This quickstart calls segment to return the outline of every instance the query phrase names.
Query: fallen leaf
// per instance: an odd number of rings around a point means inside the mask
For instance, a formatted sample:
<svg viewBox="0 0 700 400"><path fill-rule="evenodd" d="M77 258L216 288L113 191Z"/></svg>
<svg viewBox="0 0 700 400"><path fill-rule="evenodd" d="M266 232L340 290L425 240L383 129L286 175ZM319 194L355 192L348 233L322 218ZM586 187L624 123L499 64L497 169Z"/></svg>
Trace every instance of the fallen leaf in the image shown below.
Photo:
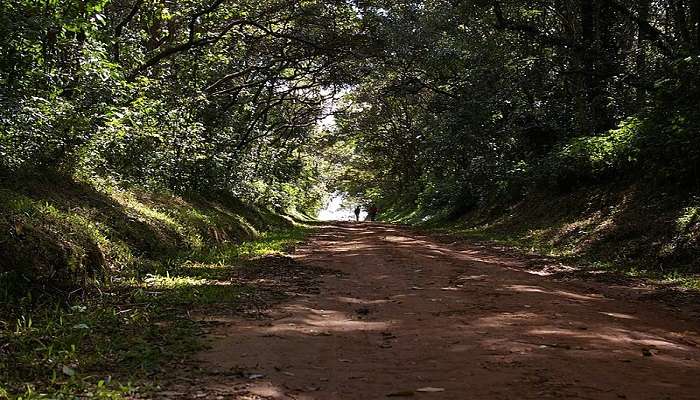
<svg viewBox="0 0 700 400"><path fill-rule="evenodd" d="M434 387L425 387L417 389L416 388L416 392L422 392L429 393L442 392L446 390L444 388Z"/></svg>

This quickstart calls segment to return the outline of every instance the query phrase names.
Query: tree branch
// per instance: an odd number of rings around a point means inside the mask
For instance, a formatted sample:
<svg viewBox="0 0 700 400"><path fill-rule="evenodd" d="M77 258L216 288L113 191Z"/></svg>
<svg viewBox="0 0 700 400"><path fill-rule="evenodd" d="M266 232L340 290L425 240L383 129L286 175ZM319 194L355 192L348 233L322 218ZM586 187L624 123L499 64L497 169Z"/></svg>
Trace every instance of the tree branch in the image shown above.
<svg viewBox="0 0 700 400"><path fill-rule="evenodd" d="M626 7L615 0L608 0L610 7L619 12L625 17L638 25L640 32L646 34L648 38L652 40L656 45L656 47L664 53L664 55L671 57L674 55L674 51L665 39L665 35L658 29L652 25L646 20L640 17Z"/></svg>
<svg viewBox="0 0 700 400"><path fill-rule="evenodd" d="M501 30L506 30L506 29L525 33L536 38L540 42L548 45L578 49L580 46L574 42L565 38L546 34L534 26L529 25L516 22L505 17L499 0L495 0L493 3L493 8L496 19L496 29Z"/></svg>

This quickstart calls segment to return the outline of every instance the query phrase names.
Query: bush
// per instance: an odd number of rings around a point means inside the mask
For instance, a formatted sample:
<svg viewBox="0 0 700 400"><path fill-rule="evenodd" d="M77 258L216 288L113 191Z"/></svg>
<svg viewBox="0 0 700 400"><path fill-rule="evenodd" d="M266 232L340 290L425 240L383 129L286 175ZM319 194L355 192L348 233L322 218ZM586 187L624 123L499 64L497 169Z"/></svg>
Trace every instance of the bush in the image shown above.
<svg viewBox="0 0 700 400"><path fill-rule="evenodd" d="M684 58L673 64L672 72L669 77L656 83L657 94L655 106L648 116L648 122L639 139L639 145L643 161L653 166L654 174L660 179L685 184L693 181L696 190L700 188L700 108L697 103L700 98L700 56Z"/></svg>
<svg viewBox="0 0 700 400"><path fill-rule="evenodd" d="M639 154L638 141L640 133L644 125L638 118L630 118L621 124L619 128L598 136L576 137L555 148L544 160L542 166L542 176L547 184L553 184L558 188L567 190L578 184L598 181L628 169L637 162Z"/></svg>

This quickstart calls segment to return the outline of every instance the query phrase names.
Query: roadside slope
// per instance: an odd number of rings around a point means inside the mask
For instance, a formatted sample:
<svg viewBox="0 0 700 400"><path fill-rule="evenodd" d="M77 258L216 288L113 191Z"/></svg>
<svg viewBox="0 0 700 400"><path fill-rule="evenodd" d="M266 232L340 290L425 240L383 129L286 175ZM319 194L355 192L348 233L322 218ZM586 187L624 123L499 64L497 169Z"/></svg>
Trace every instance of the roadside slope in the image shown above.
<svg viewBox="0 0 700 400"><path fill-rule="evenodd" d="M470 240L509 246L532 254L555 257L589 269L615 271L624 275L649 278L658 283L700 289L700 203L686 192L661 189L654 185L616 183L607 185L588 185L567 191L539 189L519 201L506 206L501 201L488 201L456 219L437 216L426 221L420 214L399 216L386 215L391 219Z"/></svg>
<svg viewBox="0 0 700 400"><path fill-rule="evenodd" d="M191 312L199 307L220 308L241 312L258 308L285 297L282 291L260 282L273 271L284 270L285 262L263 256L281 253L302 239L310 229L276 213L245 204L231 196L213 193L209 198L79 182L59 176L0 187L0 398L68 398L87 397L103 399L146 397L161 377L165 367L185 362L194 350L201 348L202 325L191 319Z"/></svg>
<svg viewBox="0 0 700 400"><path fill-rule="evenodd" d="M0 296L4 295L7 302L14 297L26 295L28 290L39 287L43 293L62 295L63 291L87 286L93 280L108 280L113 276L139 276L167 267L169 260L193 252L206 253L215 247L249 240L268 230L293 226L292 221L273 212L248 205L227 194L212 193L210 197L177 195L163 191L150 191L136 187L121 187L101 181L89 183L58 176L48 176L38 180L29 180L0 187L0 281L6 289Z"/></svg>

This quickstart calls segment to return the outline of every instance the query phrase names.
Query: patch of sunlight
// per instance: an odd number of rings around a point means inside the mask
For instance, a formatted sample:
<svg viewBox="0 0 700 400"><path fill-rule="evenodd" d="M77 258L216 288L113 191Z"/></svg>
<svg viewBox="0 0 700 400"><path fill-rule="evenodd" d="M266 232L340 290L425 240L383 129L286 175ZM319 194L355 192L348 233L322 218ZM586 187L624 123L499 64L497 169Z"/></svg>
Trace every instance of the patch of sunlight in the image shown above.
<svg viewBox="0 0 700 400"><path fill-rule="evenodd" d="M212 268L223 269L230 267L226 265L221 263L212 263L199 260L193 260L187 259L177 266L180 268L187 269L193 269Z"/></svg>
<svg viewBox="0 0 700 400"><path fill-rule="evenodd" d="M144 283L149 287L154 288L174 288L186 286L199 286L207 284L209 281L205 279L200 279L189 277L172 277L168 275L164 276L160 275L150 275L144 279Z"/></svg>
<svg viewBox="0 0 700 400"><path fill-rule="evenodd" d="M538 323L545 318L541 315L527 311L522 311L518 312L505 312L489 316L479 318L475 321L474 325L481 328L500 328L524 321L531 324Z"/></svg>
<svg viewBox="0 0 700 400"><path fill-rule="evenodd" d="M324 332L374 331L390 329L394 325L396 321L391 320L383 321L374 321L358 320L345 312L333 310L325 310L316 309L299 304L292 304L284 307L284 311L290 316L275 321L271 326L262 328L264 333L271 334L278 334L301 333L315 335ZM256 323L255 329L261 329Z"/></svg>
<svg viewBox="0 0 700 400"><path fill-rule="evenodd" d="M260 232L246 219L240 215L235 215L233 217L247 233L254 237L260 235Z"/></svg>
<svg viewBox="0 0 700 400"><path fill-rule="evenodd" d="M576 293L559 290L552 290L538 286L520 285L509 285L504 288L512 291L526 293L541 293L565 297L574 299L579 300L600 300L600 297L595 295L584 295Z"/></svg>
<svg viewBox="0 0 700 400"><path fill-rule="evenodd" d="M679 232L684 232L692 225L697 222L700 216L700 207L688 207L684 208L682 213L676 220L676 227Z"/></svg>
<svg viewBox="0 0 700 400"><path fill-rule="evenodd" d="M340 296L335 299L339 301L350 304L371 305L380 304L384 304L389 303L389 300L384 299L374 300L357 298L353 297Z"/></svg>
<svg viewBox="0 0 700 400"><path fill-rule="evenodd" d="M196 261L209 264L227 264L238 260L258 257L275 254L283 254L290 247L302 241L306 235L306 231L302 228L293 228L288 230L268 232L264 233L254 240L236 244L229 243L218 246L196 255Z"/></svg>
<svg viewBox="0 0 700 400"><path fill-rule="evenodd" d="M172 276L167 275L150 275L144 280L143 289L137 292L135 296L137 300L156 302L162 304L212 304L235 303L239 302L243 296L250 292L250 288L233 284L229 281L222 281L186 276Z"/></svg>
<svg viewBox="0 0 700 400"><path fill-rule="evenodd" d="M638 319L637 317L627 314L611 312L602 312L601 310L600 314L606 315L614 318L623 319L635 320Z"/></svg>
<svg viewBox="0 0 700 400"><path fill-rule="evenodd" d="M662 280L663 282L668 283L677 284L684 287L691 289L700 290L700 274L688 275L675 271L665 275Z"/></svg>
<svg viewBox="0 0 700 400"><path fill-rule="evenodd" d="M273 237L267 238L264 237L257 241L245 242L235 248L239 257L251 257L268 255L273 254L279 254L283 253L286 247L293 243L289 238L282 238L284 237L277 238Z"/></svg>
<svg viewBox="0 0 700 400"><path fill-rule="evenodd" d="M345 196L341 193L335 193L327 203L325 207L319 212L317 218L322 221L326 221L355 220L354 209L357 205L347 204ZM367 216L367 212L363 209L360 214L360 221L364 220Z"/></svg>
<svg viewBox="0 0 700 400"><path fill-rule="evenodd" d="M256 397L259 397L271 399L277 399L288 398L287 391L280 388L268 381L259 381L250 385L250 387L246 390Z"/></svg>
<svg viewBox="0 0 700 400"><path fill-rule="evenodd" d="M188 220L195 221L202 224L211 225L213 222L211 217L194 208L188 207L178 213Z"/></svg>
<svg viewBox="0 0 700 400"><path fill-rule="evenodd" d="M194 248L199 248L203 246L203 240L200 234L193 229L185 225L176 219L171 215L139 200L130 192L119 190L113 190L109 194L116 202L140 216L142 221L146 219L159 222L165 225L180 235L188 245ZM192 217L197 214L191 214Z"/></svg>

